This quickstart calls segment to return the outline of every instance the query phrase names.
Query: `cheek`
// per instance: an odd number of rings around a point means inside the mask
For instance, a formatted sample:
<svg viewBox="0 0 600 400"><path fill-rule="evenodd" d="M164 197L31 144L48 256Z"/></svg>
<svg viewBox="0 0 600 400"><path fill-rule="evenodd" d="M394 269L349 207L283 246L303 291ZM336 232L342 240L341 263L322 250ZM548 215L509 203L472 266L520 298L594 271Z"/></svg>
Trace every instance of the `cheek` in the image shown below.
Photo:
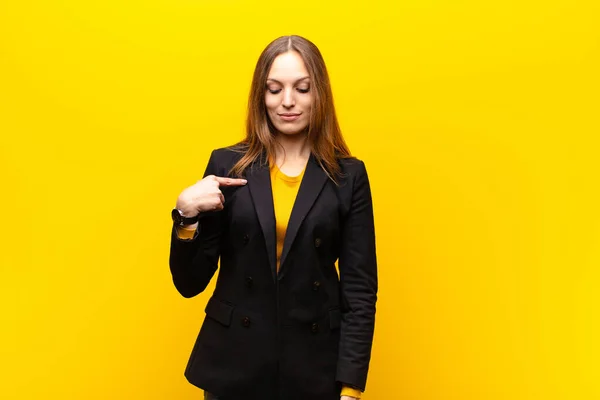
<svg viewBox="0 0 600 400"><path fill-rule="evenodd" d="M269 112L273 112L277 107L278 103L277 99L272 97L273 96L266 96L265 99L265 103L266 107Z"/></svg>
<svg viewBox="0 0 600 400"><path fill-rule="evenodd" d="M311 96L304 96L301 101L304 108L309 110L311 109L314 102L314 98Z"/></svg>

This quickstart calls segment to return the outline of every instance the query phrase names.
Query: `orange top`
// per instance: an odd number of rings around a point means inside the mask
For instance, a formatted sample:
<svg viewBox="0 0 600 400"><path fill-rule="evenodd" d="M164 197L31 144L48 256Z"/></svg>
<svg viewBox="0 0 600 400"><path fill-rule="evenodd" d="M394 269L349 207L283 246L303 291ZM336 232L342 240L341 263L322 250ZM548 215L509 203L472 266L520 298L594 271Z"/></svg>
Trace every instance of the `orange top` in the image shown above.
<svg viewBox="0 0 600 400"><path fill-rule="evenodd" d="M276 222L277 256L277 270L279 270L280 264L280 259L282 252L288 223L295 200L304 174L304 169L299 176L292 177L285 174L273 163L270 169L272 192L275 218Z"/></svg>

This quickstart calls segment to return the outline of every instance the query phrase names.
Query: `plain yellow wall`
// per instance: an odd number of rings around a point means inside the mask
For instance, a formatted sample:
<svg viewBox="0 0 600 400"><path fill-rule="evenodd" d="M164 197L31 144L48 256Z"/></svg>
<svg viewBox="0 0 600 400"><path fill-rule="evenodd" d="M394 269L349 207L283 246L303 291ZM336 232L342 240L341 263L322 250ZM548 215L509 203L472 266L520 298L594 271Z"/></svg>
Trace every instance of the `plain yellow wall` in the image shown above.
<svg viewBox="0 0 600 400"><path fill-rule="evenodd" d="M168 267L170 212L180 191L200 179L211 150L242 138L247 94L254 64L268 41L285 34L301 34L318 44L328 64L342 128L354 154L366 162L374 194L380 281L377 329L366 400L588 400L600 398L600 146L599 133L600 9L597 1L382 1L293 2L217 0L77 1L0 1L0 247L0 399L199 399L202 393L184 380L183 370L200 325L209 292L187 301L173 288Z"/></svg>

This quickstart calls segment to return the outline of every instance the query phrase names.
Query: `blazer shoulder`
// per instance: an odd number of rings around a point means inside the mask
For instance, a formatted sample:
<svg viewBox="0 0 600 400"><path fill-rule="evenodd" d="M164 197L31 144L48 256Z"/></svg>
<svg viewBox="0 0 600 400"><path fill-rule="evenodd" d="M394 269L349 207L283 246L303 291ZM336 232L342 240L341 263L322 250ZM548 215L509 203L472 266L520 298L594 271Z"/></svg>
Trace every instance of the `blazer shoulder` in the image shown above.
<svg viewBox="0 0 600 400"><path fill-rule="evenodd" d="M339 163L341 167L343 174L352 178L358 175L366 174L366 169L364 161L358 158L354 157L349 157L347 158L343 158L339 159Z"/></svg>
<svg viewBox="0 0 600 400"><path fill-rule="evenodd" d="M221 167L230 168L237 163L245 153L246 149L242 144L239 143L225 147L217 148L211 151L210 161Z"/></svg>
<svg viewBox="0 0 600 400"><path fill-rule="evenodd" d="M339 162L342 167L353 168L359 167L365 163L360 159L356 157L352 156L352 157L339 158Z"/></svg>
<svg viewBox="0 0 600 400"><path fill-rule="evenodd" d="M233 145L227 147L217 148L212 150L204 173L205 178L208 175L215 175L225 177L229 176L230 170L243 155L244 151L237 145Z"/></svg>

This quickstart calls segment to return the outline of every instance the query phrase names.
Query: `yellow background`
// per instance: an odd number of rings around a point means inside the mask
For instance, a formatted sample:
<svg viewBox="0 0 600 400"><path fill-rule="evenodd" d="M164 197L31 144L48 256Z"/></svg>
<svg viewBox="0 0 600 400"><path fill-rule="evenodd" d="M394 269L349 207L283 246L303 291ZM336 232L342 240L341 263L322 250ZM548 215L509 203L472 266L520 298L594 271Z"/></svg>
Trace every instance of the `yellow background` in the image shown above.
<svg viewBox="0 0 600 400"><path fill-rule="evenodd" d="M253 67L261 50L275 37L292 33L306 36L319 46L328 64L342 128L352 151L368 165L375 202L380 283L377 329L366 399L447 400L587 400L600 398L600 144L599 135L600 7L596 1L443 1L293 2L217 0L87 1L1 1L0 6L0 227L0 399L199 399L202 393L184 380L183 370L203 317L208 292L189 301L179 296L171 282L168 267L170 212L180 191L200 179L211 149L231 144L242 137L247 96Z"/></svg>

